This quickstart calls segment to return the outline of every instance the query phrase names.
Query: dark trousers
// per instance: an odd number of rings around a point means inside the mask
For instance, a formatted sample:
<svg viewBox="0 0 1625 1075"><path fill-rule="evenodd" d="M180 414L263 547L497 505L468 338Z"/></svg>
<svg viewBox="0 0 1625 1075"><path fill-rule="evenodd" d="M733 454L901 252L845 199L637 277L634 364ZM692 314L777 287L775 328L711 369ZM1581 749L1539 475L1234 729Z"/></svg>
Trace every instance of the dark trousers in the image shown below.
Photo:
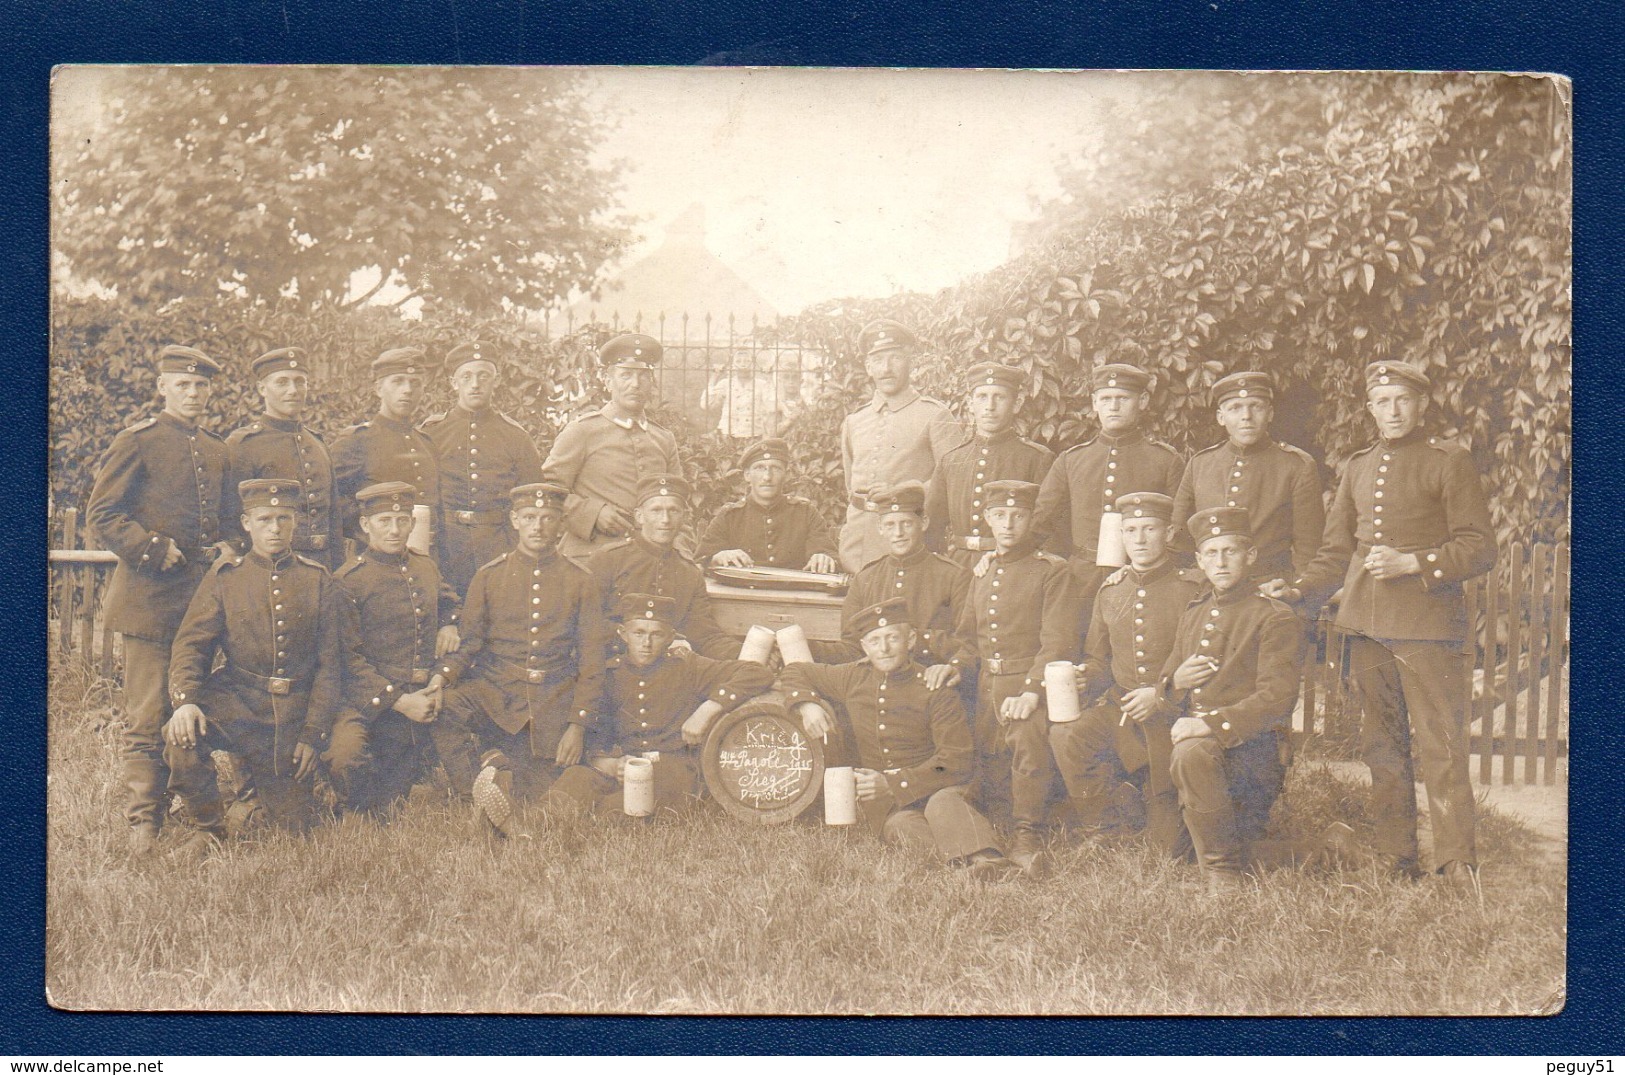
<svg viewBox="0 0 1625 1075"><path fill-rule="evenodd" d="M1124 720L1116 704L1101 704L1085 710L1076 722L1049 724L1051 750L1071 801L1076 821L1084 828L1105 831L1131 831L1138 826L1142 811L1148 836L1156 846L1174 853L1183 853L1183 836L1178 797L1170 772L1172 746L1168 725L1154 716L1143 724ZM1143 810L1133 810L1121 797L1124 783L1139 775Z"/></svg>
<svg viewBox="0 0 1625 1075"><path fill-rule="evenodd" d="M509 551L513 546L514 532L508 522L496 523L464 524L457 521L449 509L440 536L439 550L441 571L446 581L461 595L466 595L473 577L480 567Z"/></svg>
<svg viewBox="0 0 1625 1075"><path fill-rule="evenodd" d="M170 778L161 732L170 715L167 681L172 639L153 640L125 634L122 638L124 657L124 725L120 743L121 781L125 789L124 816L130 825L160 825L166 810L162 808Z"/></svg>
<svg viewBox="0 0 1625 1075"><path fill-rule="evenodd" d="M1047 823L1049 804L1065 795L1051 751L1047 718L1042 706L1027 720L999 724L998 711L1004 701L1025 691L1025 673L992 674L982 669L972 732L977 752L978 798L996 811L1007 801L1012 819L1019 825L1040 827Z"/></svg>
<svg viewBox="0 0 1625 1075"><path fill-rule="evenodd" d="M465 680L445 693L440 719L450 718L461 723L472 737L477 757L498 751L505 755L514 780L513 791L518 798L528 798L545 793L563 771L553 762L565 725L571 682L562 681L539 688L520 683L505 687L476 676ZM507 731L502 724L518 724L517 731Z"/></svg>
<svg viewBox="0 0 1625 1075"><path fill-rule="evenodd" d="M381 811L408 795L421 774L424 749L431 746L445 769L454 795L468 801L476 771L472 736L457 715L442 710L435 720L426 724L415 723L396 711L386 711L369 722L358 712L348 708L338 715L324 759L336 791L351 809L370 812Z"/></svg>
<svg viewBox="0 0 1625 1075"><path fill-rule="evenodd" d="M1427 798L1438 866L1453 860L1476 865L1474 802L1469 773L1469 746L1463 700L1463 663L1460 643L1370 639L1351 638L1350 673L1363 700L1362 753L1371 773L1376 851L1413 864L1418 856L1413 734Z"/></svg>
<svg viewBox="0 0 1625 1075"><path fill-rule="evenodd" d="M314 822L315 811L308 778L304 781L294 780L293 752L301 725L290 722L281 725L243 720L229 721L214 717L205 697L200 703L208 719L208 730L192 749L168 745L164 753L171 772L171 788L184 796L193 819L200 828L219 832L223 825L223 814L212 753L217 750L233 753L248 770L257 788L258 798L272 823L301 833Z"/></svg>
<svg viewBox="0 0 1625 1075"><path fill-rule="evenodd" d="M655 814L670 812L682 815L690 812L702 802L703 779L697 756L691 751L663 751L653 766ZM547 792L543 802L553 803L565 800L576 810L609 814L623 814L624 796L621 782L587 765L576 765L565 769Z"/></svg>
<svg viewBox="0 0 1625 1075"><path fill-rule="evenodd" d="M1172 747L1170 763L1171 779L1177 790L1183 818L1201 866L1238 872L1247 865L1247 846L1264 835L1270 810L1280 793L1285 779L1275 731L1269 731L1228 750L1211 736L1183 740Z"/></svg>

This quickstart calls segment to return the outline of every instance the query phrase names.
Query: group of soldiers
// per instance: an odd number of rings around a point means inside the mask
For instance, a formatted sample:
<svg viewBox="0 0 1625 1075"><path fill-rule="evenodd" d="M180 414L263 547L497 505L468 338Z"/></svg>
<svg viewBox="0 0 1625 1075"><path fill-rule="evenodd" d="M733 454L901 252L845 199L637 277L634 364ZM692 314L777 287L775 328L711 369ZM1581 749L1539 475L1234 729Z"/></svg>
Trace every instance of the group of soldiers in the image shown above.
<svg viewBox="0 0 1625 1075"><path fill-rule="evenodd" d="M687 812L706 798L696 750L717 717L774 687L831 764L853 765L861 816L883 838L926 847L978 880L1044 876L1060 828L1098 840L1136 833L1176 857L1194 857L1211 890L1229 890L1266 858L1265 823L1282 787L1309 626L1336 592L1364 705L1363 751L1373 777L1374 859L1395 877L1420 877L1412 735L1432 818L1435 870L1452 885L1477 885L1460 653L1467 635L1462 582L1491 569L1497 552L1484 492L1466 449L1423 432L1430 381L1409 362L1372 362L1364 389L1379 438L1350 460L1328 508L1313 459L1270 436L1274 389L1267 374L1235 371L1210 387L1223 442L1188 459L1145 434L1152 378L1134 365L1104 364L1091 371L1097 436L1056 456L1015 430L1027 376L1017 367L985 362L967 370L969 427L910 383L920 343L904 324L878 321L859 340L875 395L842 426L847 514L837 533L806 499L790 495L791 451L780 439L752 443L738 460L746 496L717 512L698 536L674 436L647 417L662 353L653 337L623 333L599 349L608 403L562 428L544 459L525 429L492 407L499 368L479 342L459 346L433 367L419 348L390 349L372 362L379 412L326 445L302 424L312 374L298 350L278 349L253 361L265 413L222 441L198 425L221 365L192 347L166 347L157 360L163 411L116 436L92 491L88 522L118 559L107 615L124 639L126 815L135 856L155 853L172 792L182 796L183 852L200 854L259 819L299 829L313 821L312 777L324 774L343 809L385 817L434 763L492 833L514 839L560 815L618 812L631 758L652 758L656 809ZM710 611L705 566L849 572L841 639L814 641L806 652L747 660ZM449 376L456 405L413 424L429 376ZM238 758L249 786L224 802L211 758L222 749Z"/></svg>

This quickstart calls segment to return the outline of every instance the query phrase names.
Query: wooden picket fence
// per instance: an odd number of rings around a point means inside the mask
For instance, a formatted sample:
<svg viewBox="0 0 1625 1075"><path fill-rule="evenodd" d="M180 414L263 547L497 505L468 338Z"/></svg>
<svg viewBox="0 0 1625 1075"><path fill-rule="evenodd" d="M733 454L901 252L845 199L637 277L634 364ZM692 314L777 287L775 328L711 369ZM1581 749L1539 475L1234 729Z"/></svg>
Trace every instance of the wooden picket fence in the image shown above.
<svg viewBox="0 0 1625 1075"><path fill-rule="evenodd" d="M1497 569L1465 586L1473 637L1463 653L1463 691L1478 782L1501 783L1556 784L1560 761L1568 756L1569 550L1567 544L1504 547ZM1348 680L1348 636L1331 623L1333 612L1329 609L1315 627L1293 731L1304 744L1357 757L1361 708Z"/></svg>
<svg viewBox="0 0 1625 1075"><path fill-rule="evenodd" d="M1471 751L1478 756L1474 772L1480 784L1493 782L1498 766L1500 783L1553 784L1568 753L1569 550L1566 544L1506 547L1496 570L1467 586L1470 622L1476 625L1471 647L1464 647L1464 699L1470 719ZM83 548L84 533L75 509L63 512L52 532L60 535L61 547L50 550L50 618L58 658L82 660L107 679L116 675L115 635L105 627L101 609L116 557L110 552ZM1306 749L1357 757L1361 709L1347 677L1348 637L1332 624L1329 610L1314 628L1302 687L1301 704L1293 719L1294 738Z"/></svg>

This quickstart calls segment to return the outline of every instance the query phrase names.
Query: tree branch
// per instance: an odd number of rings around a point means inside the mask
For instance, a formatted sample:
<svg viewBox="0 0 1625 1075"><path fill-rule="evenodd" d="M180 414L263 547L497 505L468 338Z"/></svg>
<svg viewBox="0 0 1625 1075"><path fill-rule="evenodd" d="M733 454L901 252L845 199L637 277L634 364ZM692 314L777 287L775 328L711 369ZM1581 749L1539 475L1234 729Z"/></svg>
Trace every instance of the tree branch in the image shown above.
<svg viewBox="0 0 1625 1075"><path fill-rule="evenodd" d="M339 309L350 309L364 304L380 291L388 282L392 273L381 271L380 280L364 294L353 300L340 304Z"/></svg>

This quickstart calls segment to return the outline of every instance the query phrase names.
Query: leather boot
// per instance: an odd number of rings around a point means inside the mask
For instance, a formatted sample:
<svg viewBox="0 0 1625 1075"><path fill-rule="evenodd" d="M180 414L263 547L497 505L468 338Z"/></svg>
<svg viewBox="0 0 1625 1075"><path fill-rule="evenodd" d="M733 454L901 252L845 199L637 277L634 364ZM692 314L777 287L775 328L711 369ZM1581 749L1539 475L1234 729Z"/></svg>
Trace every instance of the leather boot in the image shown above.
<svg viewBox="0 0 1625 1075"><path fill-rule="evenodd" d="M1187 806L1183 812L1186 827L1195 846L1198 863L1209 877L1210 890L1217 884L1229 884L1231 877L1239 879L1245 867L1244 850L1238 836L1234 810L1228 806L1218 810L1199 811ZM1232 875L1215 881L1211 875L1216 872Z"/></svg>
<svg viewBox="0 0 1625 1075"><path fill-rule="evenodd" d="M132 757L126 756L121 761L121 782L126 790L125 805L125 817L132 827L151 827L155 836L164 819L168 802L167 790L169 779L168 769L160 759L140 756Z"/></svg>
<svg viewBox="0 0 1625 1075"><path fill-rule="evenodd" d="M1008 858L1019 867L1026 878L1039 881L1048 875L1050 864L1041 832L1029 823L1018 823Z"/></svg>

